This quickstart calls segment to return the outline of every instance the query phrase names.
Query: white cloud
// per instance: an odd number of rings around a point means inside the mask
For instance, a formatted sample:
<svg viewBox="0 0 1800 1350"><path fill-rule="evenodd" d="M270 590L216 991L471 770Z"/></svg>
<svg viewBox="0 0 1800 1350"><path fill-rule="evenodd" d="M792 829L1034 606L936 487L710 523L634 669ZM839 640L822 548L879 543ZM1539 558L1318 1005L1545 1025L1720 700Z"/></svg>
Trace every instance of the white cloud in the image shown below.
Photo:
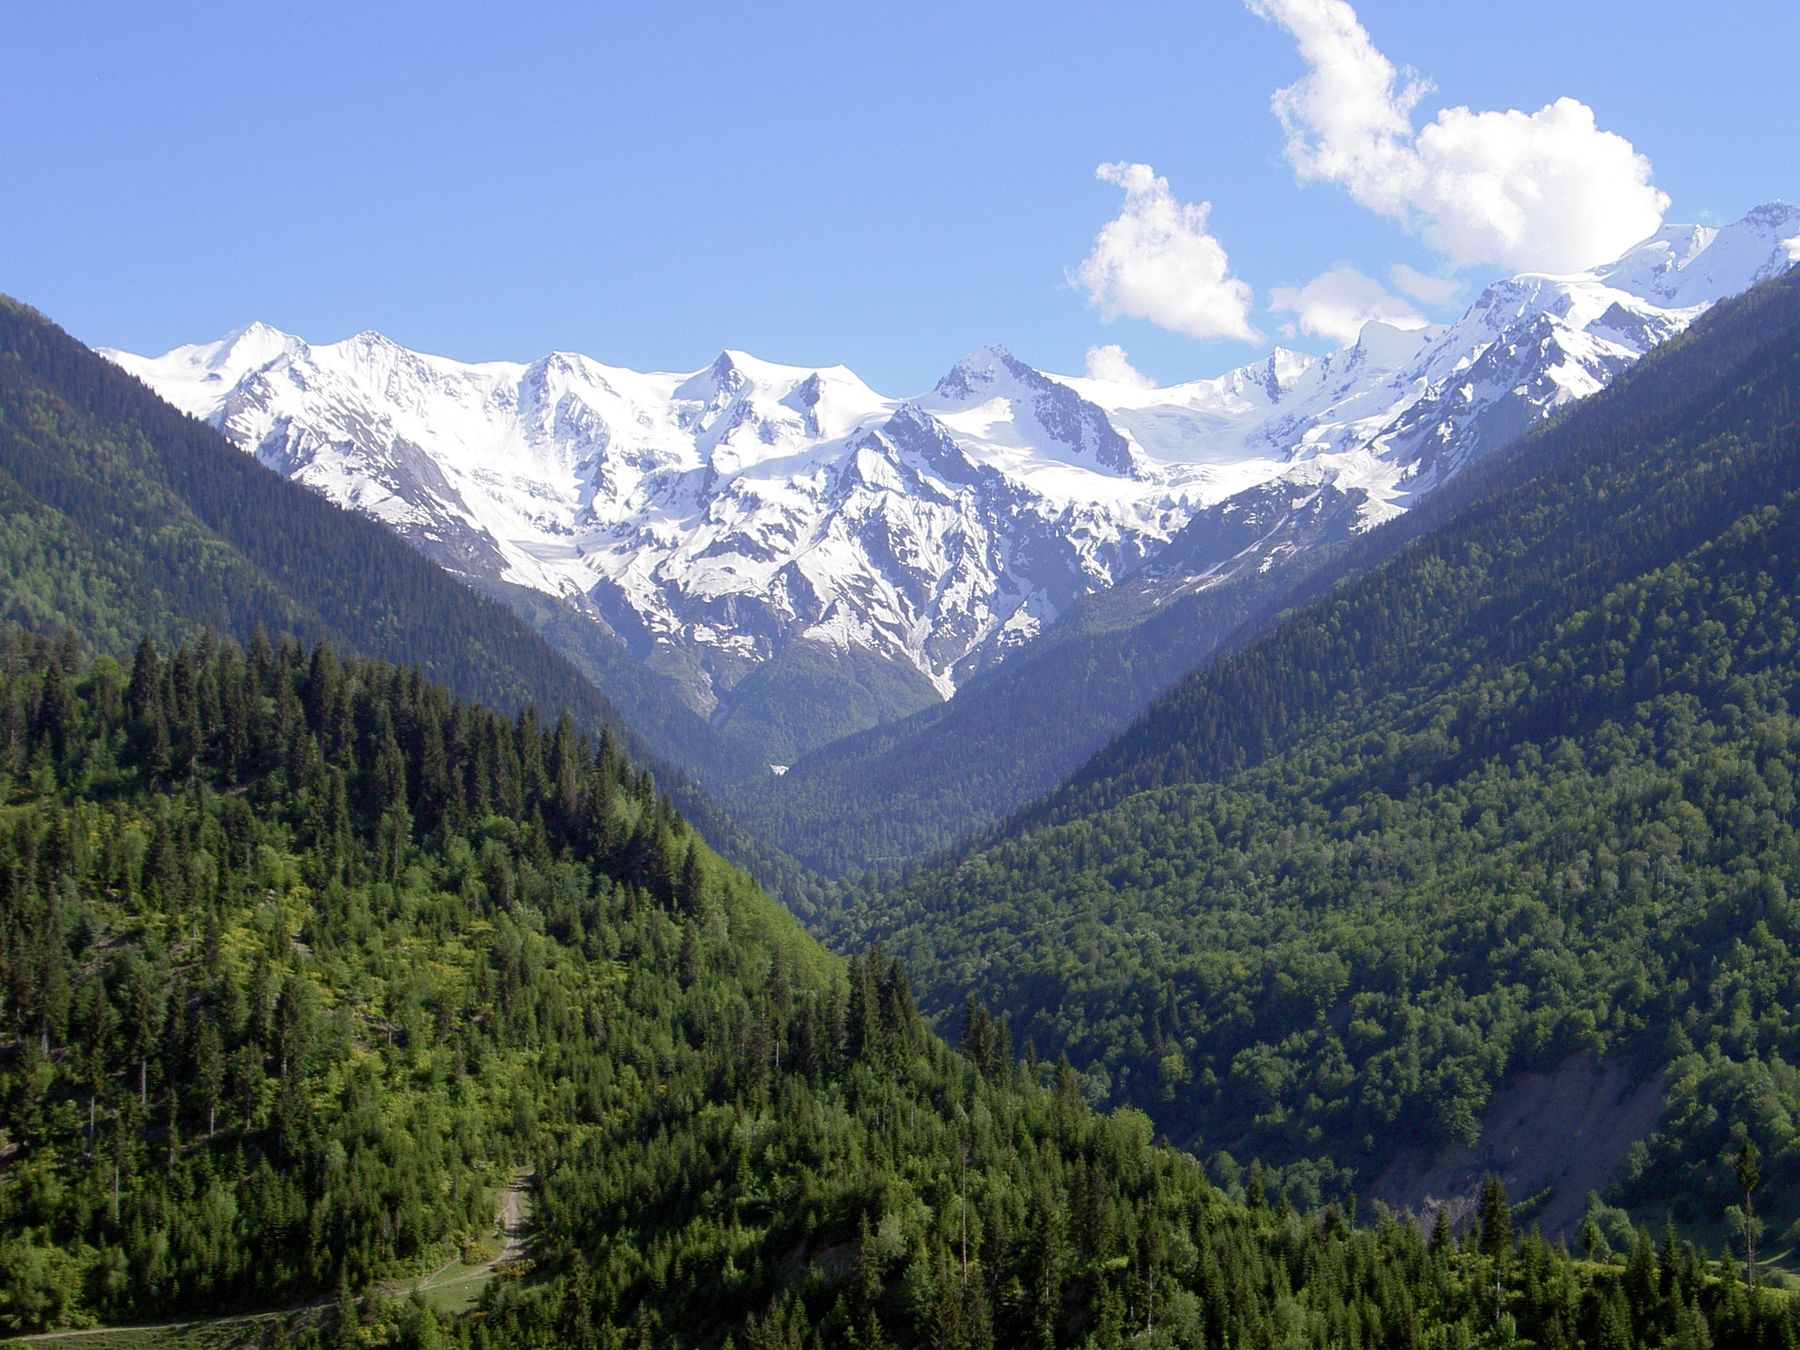
<svg viewBox="0 0 1800 1350"><path fill-rule="evenodd" d="M1427 322L1403 300L1388 293L1379 282L1348 266L1337 266L1300 287L1276 287L1271 293L1270 312L1297 314L1299 331L1347 345L1356 341L1365 322L1376 320L1404 329L1423 327Z"/></svg>
<svg viewBox="0 0 1800 1350"><path fill-rule="evenodd" d="M1108 320L1122 315L1145 319L1164 328L1197 338L1261 339L1249 320L1253 296L1248 284L1230 275L1227 253L1207 229L1210 203L1188 204L1174 198L1167 181L1146 164L1115 163L1098 166L1095 176L1125 189L1125 200L1119 215L1102 228L1074 278Z"/></svg>
<svg viewBox="0 0 1800 1350"><path fill-rule="evenodd" d="M1394 285L1403 293L1428 306L1445 306L1454 299L1461 288L1454 279L1436 276L1422 272L1404 263L1390 267L1390 277Z"/></svg>
<svg viewBox="0 0 1800 1350"><path fill-rule="evenodd" d="M1088 378L1144 389L1156 388L1156 382L1132 366L1123 347L1117 344L1107 344L1091 347L1086 354L1086 374Z"/></svg>
<svg viewBox="0 0 1800 1350"><path fill-rule="evenodd" d="M1519 269L1571 271L1613 258L1658 228L1669 199L1651 183L1651 164L1623 137L1598 129L1592 109L1572 98L1559 99L1534 113L1447 108L1415 134L1411 113L1430 87L1410 72L1400 72L1374 45L1347 0L1245 0L1252 10L1292 34L1310 71L1302 80L1276 93L1271 104L1288 134L1287 156L1301 178L1338 183L1363 205L1414 228L1456 267L1491 262Z"/></svg>

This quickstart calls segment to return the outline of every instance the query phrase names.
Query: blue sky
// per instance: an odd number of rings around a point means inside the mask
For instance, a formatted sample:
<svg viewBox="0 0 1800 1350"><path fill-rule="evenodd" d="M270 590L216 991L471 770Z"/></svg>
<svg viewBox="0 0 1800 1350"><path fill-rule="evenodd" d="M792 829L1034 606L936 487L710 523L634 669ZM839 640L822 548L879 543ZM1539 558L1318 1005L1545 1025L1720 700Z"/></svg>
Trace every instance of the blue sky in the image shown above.
<svg viewBox="0 0 1800 1350"><path fill-rule="evenodd" d="M529 358L558 347L639 368L692 369L727 345L795 364L847 363L886 393L917 393L971 347L998 340L1041 367L1079 372L1091 347L1120 344L1135 366L1162 381L1215 373L1281 341L1321 350L1332 337L1305 329L1307 282L1358 277L1349 294L1430 318L1445 311L1403 291L1395 266L1472 288L1518 263L1421 181L1431 154L1389 127L1380 169L1339 163L1341 87L1279 120L1270 99L1343 58L1354 82L1368 74L1368 53L1339 32L1302 57L1307 22L1332 20L1331 0L1203 0L1185 4L609 5L338 4L300 5L4 5L0 19L9 77L0 87L0 288L38 306L86 341L146 351L213 337L256 317L319 341L374 327L410 346L465 358ZM1596 0L1471 5L1365 0L1353 10L1370 47L1433 85L1409 102L1403 73L1370 115L1427 127L1447 108L1530 113L1572 97L1653 166L1639 194L1666 194L1668 221L1727 221L1765 199L1800 195L1793 60L1800 51L1800 4L1744 0L1717 7ZM1223 315L1133 298L1133 267L1164 298L1206 267L1204 240L1224 254ZM1118 268L1081 271L1104 227L1120 219ZM1155 255L1157 210L1179 226L1168 257Z"/></svg>

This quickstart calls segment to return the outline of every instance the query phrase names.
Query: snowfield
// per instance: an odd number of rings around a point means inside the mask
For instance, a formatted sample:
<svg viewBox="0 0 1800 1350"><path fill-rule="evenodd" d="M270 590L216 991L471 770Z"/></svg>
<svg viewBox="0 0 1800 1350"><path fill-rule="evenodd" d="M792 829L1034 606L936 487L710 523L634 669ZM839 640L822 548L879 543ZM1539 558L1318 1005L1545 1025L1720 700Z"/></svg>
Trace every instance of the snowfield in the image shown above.
<svg viewBox="0 0 1800 1350"><path fill-rule="evenodd" d="M1275 531L1323 491L1344 495L1361 530L1399 513L1480 454L1596 389L1718 302L1800 259L1800 209L1774 203L1723 229L1671 225L1612 264L1573 276L1526 274L1491 284L1455 324L1408 331L1370 322L1355 345L1322 357L1282 350L1218 377L1159 389L1043 374L996 346L974 352L919 398L885 397L845 368L786 367L731 350L692 373L639 373L563 352L528 363L464 363L405 350L375 332L318 345L262 325L153 357L103 353L272 468L390 526L444 566L477 582L516 584L560 598L663 668L681 671L694 702L710 711L744 675L798 641L863 650L916 671L941 695L1028 640L1081 597L1116 584L1205 512ZM1281 551L1264 549L1257 565L1276 565Z"/></svg>

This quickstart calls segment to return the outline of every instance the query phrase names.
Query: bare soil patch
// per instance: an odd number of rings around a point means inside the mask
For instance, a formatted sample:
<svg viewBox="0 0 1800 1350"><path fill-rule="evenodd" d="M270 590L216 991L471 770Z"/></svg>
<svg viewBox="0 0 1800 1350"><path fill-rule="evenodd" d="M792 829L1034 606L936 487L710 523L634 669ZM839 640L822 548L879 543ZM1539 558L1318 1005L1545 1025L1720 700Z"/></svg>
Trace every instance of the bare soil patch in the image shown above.
<svg viewBox="0 0 1800 1350"><path fill-rule="evenodd" d="M1514 1203L1549 1192L1528 1216L1551 1239L1574 1236L1591 1191L1602 1190L1622 1174L1631 1144L1650 1135L1666 1107L1661 1073L1645 1079L1620 1059L1601 1061L1585 1051L1570 1057L1550 1071L1518 1073L1510 1078L1493 1098L1476 1144L1433 1148L1421 1145L1407 1150L1378 1178L1366 1195L1430 1224L1440 1206L1447 1206L1454 1225L1471 1215L1479 1189L1487 1174L1499 1175Z"/></svg>

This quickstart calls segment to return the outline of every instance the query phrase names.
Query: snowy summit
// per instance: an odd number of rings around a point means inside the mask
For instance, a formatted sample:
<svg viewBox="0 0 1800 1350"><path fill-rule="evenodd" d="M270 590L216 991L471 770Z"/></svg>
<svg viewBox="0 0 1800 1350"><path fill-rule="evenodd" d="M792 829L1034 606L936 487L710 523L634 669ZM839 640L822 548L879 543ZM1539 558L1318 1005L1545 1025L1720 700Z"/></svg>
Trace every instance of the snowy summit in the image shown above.
<svg viewBox="0 0 1800 1350"><path fill-rule="evenodd" d="M109 350L105 355L278 471L387 524L445 567L486 588L526 587L563 600L680 682L698 708L715 712L751 671L800 647L867 654L942 696L1037 633L1082 596L1110 586L1155 557L1180 531L1255 510L1271 532L1323 492L1349 503L1356 530L1393 516L1476 457L1607 381L1716 303L1800 259L1800 209L1774 203L1723 229L1668 226L1609 265L1574 275L1524 274L1490 285L1455 324L1409 331L1371 322L1355 344L1321 358L1284 351L1218 377L1164 388L1040 373L998 346L972 353L919 398L885 397L843 367L786 367L730 350L695 372L641 373L558 352L529 363L464 363L409 351L374 333L317 345L257 323L217 341L147 357Z"/></svg>

